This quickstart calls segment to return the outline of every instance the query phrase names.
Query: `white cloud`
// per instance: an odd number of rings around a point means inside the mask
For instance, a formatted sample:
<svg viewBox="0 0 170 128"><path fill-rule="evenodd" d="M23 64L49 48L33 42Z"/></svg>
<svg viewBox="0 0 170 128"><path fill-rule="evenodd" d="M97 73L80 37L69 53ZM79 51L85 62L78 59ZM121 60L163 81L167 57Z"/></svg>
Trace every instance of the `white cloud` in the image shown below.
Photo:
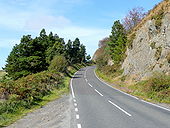
<svg viewBox="0 0 170 128"><path fill-rule="evenodd" d="M43 28L49 28L47 29L54 28L62 28L67 26L71 23L69 19L68 19L63 16L56 16L46 15L34 14L36 15L32 15L29 19L25 21L24 29L29 30L38 30L38 31Z"/></svg>

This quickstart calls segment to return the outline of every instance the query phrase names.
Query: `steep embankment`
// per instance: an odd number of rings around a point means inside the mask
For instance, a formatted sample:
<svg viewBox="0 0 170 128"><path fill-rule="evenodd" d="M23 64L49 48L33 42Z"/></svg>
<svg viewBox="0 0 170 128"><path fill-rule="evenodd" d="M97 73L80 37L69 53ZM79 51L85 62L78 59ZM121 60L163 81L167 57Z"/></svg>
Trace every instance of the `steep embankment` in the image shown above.
<svg viewBox="0 0 170 128"><path fill-rule="evenodd" d="M97 51L94 55L93 60L101 60L98 62L96 61L98 67L96 71L99 77L110 83L114 83L114 87L116 87L126 92L139 97L153 102L170 103L170 44L170 0L165 0L153 8L144 19L127 35L128 39L126 43L126 55L118 65L115 63L109 64L109 59L103 60L101 59L106 58L105 50L99 49ZM113 53L115 49L108 51ZM116 56L112 56L112 60L113 58Z"/></svg>
<svg viewBox="0 0 170 128"><path fill-rule="evenodd" d="M129 40L131 40L131 41L128 48L127 49L126 54L127 56L122 66L124 70L124 75L129 75L133 77L137 80L150 76L154 72L162 72L168 74L170 73L170 67L169 69L170 63L170 2L169 0L165 0L158 5L152 10L149 13L142 21L139 25L135 27L133 31L129 36Z"/></svg>

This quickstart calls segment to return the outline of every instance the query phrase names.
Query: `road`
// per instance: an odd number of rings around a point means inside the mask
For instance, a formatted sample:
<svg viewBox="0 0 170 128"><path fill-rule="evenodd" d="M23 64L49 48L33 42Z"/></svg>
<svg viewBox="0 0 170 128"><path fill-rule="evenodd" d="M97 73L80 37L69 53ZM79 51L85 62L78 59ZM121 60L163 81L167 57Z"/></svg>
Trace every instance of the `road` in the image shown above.
<svg viewBox="0 0 170 128"><path fill-rule="evenodd" d="M115 89L109 86L105 83L99 80L96 76L94 72L95 66L91 66L82 69L77 72L71 81L71 88L73 99L74 110L76 121L76 127L79 128L170 128L170 110L144 101Z"/></svg>

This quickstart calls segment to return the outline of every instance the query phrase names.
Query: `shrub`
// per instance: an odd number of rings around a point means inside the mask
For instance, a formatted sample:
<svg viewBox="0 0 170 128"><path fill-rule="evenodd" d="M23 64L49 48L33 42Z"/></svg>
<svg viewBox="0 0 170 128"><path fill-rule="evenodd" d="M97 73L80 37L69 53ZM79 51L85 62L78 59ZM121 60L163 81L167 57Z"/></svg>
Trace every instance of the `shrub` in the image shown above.
<svg viewBox="0 0 170 128"><path fill-rule="evenodd" d="M24 101L32 103L34 101L39 100L44 96L50 93L53 88L58 87L58 85L62 83L62 76L58 73L59 74L48 72L42 72L33 75L29 75L26 77L21 78L15 81L9 81L5 82L0 85L0 89L2 92L0 93L8 95L7 98L8 99L12 99L16 98L18 100L24 100Z"/></svg>
<svg viewBox="0 0 170 128"><path fill-rule="evenodd" d="M127 43L127 47L130 49L134 48L133 47L133 42L136 36L136 34L134 33L129 37L128 38Z"/></svg>
<svg viewBox="0 0 170 128"><path fill-rule="evenodd" d="M164 9L163 8L155 15L151 17L153 18L150 18L155 20L155 25L156 29L160 31L160 29L162 25L162 20L164 16Z"/></svg>
<svg viewBox="0 0 170 128"><path fill-rule="evenodd" d="M163 91L169 88L170 88L170 76L169 76L162 74L158 73L153 76L154 77L149 78L149 79L146 83L146 88L145 89L150 92L158 92Z"/></svg>
<svg viewBox="0 0 170 128"><path fill-rule="evenodd" d="M156 60L159 60L161 56L162 51L162 47L158 47L156 50L155 55Z"/></svg>
<svg viewBox="0 0 170 128"><path fill-rule="evenodd" d="M150 45L151 48L154 49L155 49L156 42L152 42Z"/></svg>
<svg viewBox="0 0 170 128"><path fill-rule="evenodd" d="M68 65L67 61L64 56L58 55L60 56L56 55L58 56L55 56L51 62L51 63L48 69L51 71L53 70L57 72L65 72Z"/></svg>

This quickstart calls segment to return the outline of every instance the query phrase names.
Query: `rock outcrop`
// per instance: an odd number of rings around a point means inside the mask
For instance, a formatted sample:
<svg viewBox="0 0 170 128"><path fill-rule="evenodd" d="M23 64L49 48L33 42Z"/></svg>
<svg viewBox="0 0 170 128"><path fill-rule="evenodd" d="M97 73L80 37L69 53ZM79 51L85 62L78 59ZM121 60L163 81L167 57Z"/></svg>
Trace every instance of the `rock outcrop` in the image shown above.
<svg viewBox="0 0 170 128"><path fill-rule="evenodd" d="M149 15L145 18L143 20L134 30L134 31L129 37L129 38L133 38L131 44L127 50L126 53L127 56L123 63L122 67L124 71L123 75L128 75L135 76L136 80L139 80L146 77L151 76L153 72L162 72L168 74L170 74L170 2L169 0L165 0L152 10Z"/></svg>

